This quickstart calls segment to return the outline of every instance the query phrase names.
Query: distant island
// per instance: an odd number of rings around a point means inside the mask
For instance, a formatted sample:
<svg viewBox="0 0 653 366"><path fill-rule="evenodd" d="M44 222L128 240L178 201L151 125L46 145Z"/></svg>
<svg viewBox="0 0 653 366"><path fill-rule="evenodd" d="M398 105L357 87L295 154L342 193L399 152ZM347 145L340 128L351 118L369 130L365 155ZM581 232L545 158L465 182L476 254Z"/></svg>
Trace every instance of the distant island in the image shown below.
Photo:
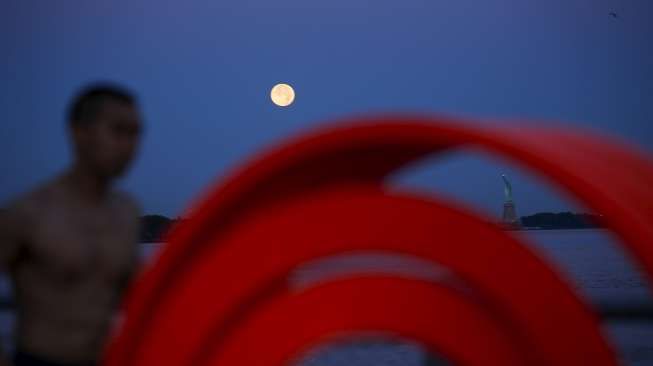
<svg viewBox="0 0 653 366"><path fill-rule="evenodd" d="M176 223L181 220L181 218L171 219L165 216L153 214L155 215L145 215L140 218L140 243L148 243L161 242L169 229Z"/></svg>
<svg viewBox="0 0 653 366"><path fill-rule="evenodd" d="M602 220L600 215L585 213L577 213L567 212L553 213L545 212L527 216L522 216L520 219L522 228L531 230L536 229L544 230L563 229L583 229L602 228Z"/></svg>
<svg viewBox="0 0 653 366"><path fill-rule="evenodd" d="M520 217L521 229L532 230L578 229L584 229L601 228L601 219L599 215L584 213L561 212L557 213L544 212ZM146 243L150 242L161 242L165 234L171 226L181 220L181 218L173 219L160 215L146 215L141 217L141 225L140 242Z"/></svg>

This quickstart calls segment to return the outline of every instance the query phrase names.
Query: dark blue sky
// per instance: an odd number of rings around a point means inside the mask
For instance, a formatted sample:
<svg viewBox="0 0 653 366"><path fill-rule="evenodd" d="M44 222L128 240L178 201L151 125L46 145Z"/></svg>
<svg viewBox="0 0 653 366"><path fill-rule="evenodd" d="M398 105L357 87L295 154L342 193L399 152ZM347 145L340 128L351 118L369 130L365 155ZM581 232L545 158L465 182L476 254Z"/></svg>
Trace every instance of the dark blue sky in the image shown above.
<svg viewBox="0 0 653 366"><path fill-rule="evenodd" d="M122 184L141 199L145 212L180 215L190 199L231 167L268 144L313 125L355 113L409 111L488 119L537 118L603 130L653 153L653 3L649 0L430 0L230 1L48 1L4 0L0 16L0 147L0 204L62 170L70 161L63 111L73 92L89 81L110 80L124 83L139 94L147 126L141 155ZM519 214L529 214L542 210L563 210L571 206L529 175L471 153L460 153L445 161L429 161L395 179L395 183L449 193L497 216L503 200L500 173L507 172L512 178ZM298 98L290 108L275 107L268 98L269 90L277 81L293 84Z"/></svg>

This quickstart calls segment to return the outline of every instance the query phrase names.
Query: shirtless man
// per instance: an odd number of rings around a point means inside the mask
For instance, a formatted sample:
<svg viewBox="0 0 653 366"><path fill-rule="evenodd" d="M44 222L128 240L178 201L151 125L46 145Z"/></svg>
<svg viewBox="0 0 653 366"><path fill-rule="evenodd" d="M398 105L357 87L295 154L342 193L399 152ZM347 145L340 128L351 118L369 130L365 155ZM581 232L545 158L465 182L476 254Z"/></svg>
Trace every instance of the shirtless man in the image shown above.
<svg viewBox="0 0 653 366"><path fill-rule="evenodd" d="M136 101L130 94L118 87L109 85L96 85L83 91L71 104L69 112L69 130L75 158L69 169L36 189L13 202L0 218L0 269L10 276L13 285L17 319L15 342L16 351L12 364L5 354L0 354L0 365L93 365L99 360L118 304L129 278L136 268L139 212L137 204L128 195L111 189L112 181L123 174L134 156L138 146L141 127Z"/></svg>

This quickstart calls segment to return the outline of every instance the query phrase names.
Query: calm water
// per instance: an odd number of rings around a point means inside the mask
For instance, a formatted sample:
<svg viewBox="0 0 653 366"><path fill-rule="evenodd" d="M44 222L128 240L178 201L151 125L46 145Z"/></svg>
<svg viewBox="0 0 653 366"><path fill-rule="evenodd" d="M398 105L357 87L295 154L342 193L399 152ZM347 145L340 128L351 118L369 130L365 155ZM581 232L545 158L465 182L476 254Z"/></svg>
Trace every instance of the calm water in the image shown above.
<svg viewBox="0 0 653 366"><path fill-rule="evenodd" d="M599 230L556 230L552 231L532 231L515 233L542 255L550 259L588 301L597 306L630 306L636 304L653 304L644 279L622 251L618 249L607 231ZM382 366L398 365L409 366L426 365L426 355L418 345L409 343L395 343L387 341L369 341L342 345L327 345L314 350L296 363L306 366L330 366L334 365L365 366L371 365ZM333 259L319 262L298 269L292 279L295 286L303 286L320 277L371 267L391 272L410 272L414 275L436 279L446 269L434 267L418 261L394 258L381 255L360 255ZM625 364L634 366L653 365L653 321L613 321L604 322L607 335L619 351ZM12 312L0 312L0 329L6 342L13 322ZM143 255L147 258L153 257L161 245L153 244L143 244ZM0 292L4 294L10 290L3 279L0 283Z"/></svg>

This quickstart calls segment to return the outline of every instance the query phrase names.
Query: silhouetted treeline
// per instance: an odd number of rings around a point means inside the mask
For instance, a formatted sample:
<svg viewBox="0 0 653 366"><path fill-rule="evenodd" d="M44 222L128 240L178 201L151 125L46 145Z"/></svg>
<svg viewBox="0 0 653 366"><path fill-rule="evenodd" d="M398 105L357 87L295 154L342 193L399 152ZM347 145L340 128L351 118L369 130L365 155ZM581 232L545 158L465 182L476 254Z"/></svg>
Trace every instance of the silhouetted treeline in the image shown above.
<svg viewBox="0 0 653 366"><path fill-rule="evenodd" d="M160 215L146 215L141 217L141 221L140 242L160 242L166 233L179 219L173 219Z"/></svg>
<svg viewBox="0 0 653 366"><path fill-rule="evenodd" d="M602 227L601 224L600 216L592 214L582 213L579 214L570 212L552 213L545 212L547 213L538 213L533 215L521 217L522 226L528 228L553 229L573 229L594 228L598 228Z"/></svg>

